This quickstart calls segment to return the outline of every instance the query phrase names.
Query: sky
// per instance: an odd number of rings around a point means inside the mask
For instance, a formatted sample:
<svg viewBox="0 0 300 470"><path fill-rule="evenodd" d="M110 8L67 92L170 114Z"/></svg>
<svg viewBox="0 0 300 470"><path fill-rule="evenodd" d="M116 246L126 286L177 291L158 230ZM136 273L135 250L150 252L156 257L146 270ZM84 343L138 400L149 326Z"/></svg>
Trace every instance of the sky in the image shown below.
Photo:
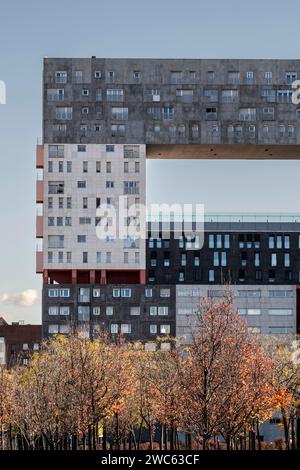
<svg viewBox="0 0 300 470"><path fill-rule="evenodd" d="M0 104L0 307L0 315L11 321L23 320L27 323L41 323L41 276L35 275L35 144L41 140L42 106L42 57L100 57L123 58L129 57L180 58L299 58L299 31L300 1L286 0L282 9L273 0L252 0L248 3L237 0L187 0L183 2L178 0L86 0L82 2L75 0L0 0L0 80L6 83L7 101L5 105ZM192 202L204 203L206 212L299 212L300 177L300 161L176 161L147 161L147 196L149 202Z"/></svg>

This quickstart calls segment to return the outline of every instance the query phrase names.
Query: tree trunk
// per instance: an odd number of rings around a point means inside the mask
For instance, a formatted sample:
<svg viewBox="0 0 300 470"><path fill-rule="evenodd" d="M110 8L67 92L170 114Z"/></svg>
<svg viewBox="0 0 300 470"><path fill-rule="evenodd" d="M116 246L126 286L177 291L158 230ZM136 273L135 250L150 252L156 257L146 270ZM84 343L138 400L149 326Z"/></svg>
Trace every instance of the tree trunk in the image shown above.
<svg viewBox="0 0 300 470"><path fill-rule="evenodd" d="M283 424L284 430L285 440L286 450L289 450L290 447L289 442L289 432L287 420L286 415L284 410L281 410Z"/></svg>

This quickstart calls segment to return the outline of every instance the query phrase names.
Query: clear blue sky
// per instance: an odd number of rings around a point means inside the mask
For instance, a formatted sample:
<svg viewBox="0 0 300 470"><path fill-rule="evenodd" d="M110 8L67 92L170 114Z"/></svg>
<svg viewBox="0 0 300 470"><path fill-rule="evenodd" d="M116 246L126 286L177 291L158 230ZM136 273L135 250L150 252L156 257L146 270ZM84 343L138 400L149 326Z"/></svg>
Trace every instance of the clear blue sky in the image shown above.
<svg viewBox="0 0 300 470"><path fill-rule="evenodd" d="M299 58L300 45L299 32L300 3L296 0L287 0L282 5L270 0L254 0L247 2L236 0L181 0L87 0L83 2L67 0L2 0L0 11L0 80L5 80L7 87L7 105L0 105L0 165L1 172L0 201L1 221L0 244L0 314L11 320L23 319L28 322L40 322L40 299L32 305L33 293L23 293L28 289L41 289L41 278L35 274L35 145L41 134L42 105L41 98L42 61L43 56L56 57L120 57L245 58ZM299 212L299 176L300 162L179 161L159 162L148 162L148 196L151 201L176 201L205 203L207 211L274 211ZM183 177L188 182L181 191Z"/></svg>

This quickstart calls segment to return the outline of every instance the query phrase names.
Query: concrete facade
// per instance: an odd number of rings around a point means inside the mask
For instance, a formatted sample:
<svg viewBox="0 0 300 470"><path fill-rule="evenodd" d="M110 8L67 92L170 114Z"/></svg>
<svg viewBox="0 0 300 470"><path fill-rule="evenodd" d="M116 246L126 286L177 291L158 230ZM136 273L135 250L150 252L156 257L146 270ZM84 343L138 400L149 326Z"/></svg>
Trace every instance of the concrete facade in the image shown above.
<svg viewBox="0 0 300 470"><path fill-rule="evenodd" d="M145 269L145 241L119 237L119 229L120 197L124 198L124 210L136 204L145 204L145 146L115 145L81 145L68 144L64 145L44 145L45 170L44 175L44 203L43 207L44 223L43 227L44 249L44 269L58 269L62 268L73 269ZM130 213L130 224L139 223L136 207ZM97 225L105 224L105 239L96 234ZM115 213L108 217L104 209L104 205L113 206ZM116 231L114 229L114 214L117 222Z"/></svg>
<svg viewBox="0 0 300 470"><path fill-rule="evenodd" d="M164 341L163 338L174 337L176 333L175 328L175 286L123 285L93 285L89 284L61 285L45 285L43 289L43 333L45 337L57 333L66 334L74 329L78 330L83 337L95 337L106 330L113 337L120 334L127 340L134 341L142 341L149 345L160 336L164 348L169 344L168 340Z"/></svg>
<svg viewBox="0 0 300 470"><path fill-rule="evenodd" d="M190 343L193 329L197 320L197 315L201 302L201 298L208 297L214 298L218 301L222 301L227 292L231 292L234 299L234 307L247 323L250 332L254 334L269 334L273 335L282 334L296 334L296 316L297 302L296 287L287 285L269 286L238 285L233 286L215 285L176 285L176 336L184 343Z"/></svg>
<svg viewBox="0 0 300 470"><path fill-rule="evenodd" d="M101 58L79 59L64 59L46 58L44 62L44 143L62 142L67 143L102 143L171 144L234 145L259 145L265 146L265 158L272 156L268 145L294 146L300 143L299 123L300 117L298 106L292 103L292 84L300 75L300 60L169 59L105 59ZM292 148L281 148L281 155ZM218 152L212 151L210 157L218 156ZM240 158L244 157L240 148Z"/></svg>

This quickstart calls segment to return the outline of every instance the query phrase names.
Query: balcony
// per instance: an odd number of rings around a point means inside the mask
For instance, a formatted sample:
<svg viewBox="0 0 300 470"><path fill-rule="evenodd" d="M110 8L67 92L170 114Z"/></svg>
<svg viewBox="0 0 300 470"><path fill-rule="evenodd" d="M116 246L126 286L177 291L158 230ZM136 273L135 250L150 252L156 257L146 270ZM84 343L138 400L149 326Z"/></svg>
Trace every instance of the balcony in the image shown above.
<svg viewBox="0 0 300 470"><path fill-rule="evenodd" d="M43 203L44 197L44 181L40 180L37 180L36 183L36 202L39 203Z"/></svg>
<svg viewBox="0 0 300 470"><path fill-rule="evenodd" d="M44 168L44 146L42 145L37 145L36 148L36 168Z"/></svg>
<svg viewBox="0 0 300 470"><path fill-rule="evenodd" d="M41 251L37 251L36 254L36 273L43 273L43 252Z"/></svg>
<svg viewBox="0 0 300 470"><path fill-rule="evenodd" d="M43 216L41 215L37 215L36 218L36 238L43 238Z"/></svg>

